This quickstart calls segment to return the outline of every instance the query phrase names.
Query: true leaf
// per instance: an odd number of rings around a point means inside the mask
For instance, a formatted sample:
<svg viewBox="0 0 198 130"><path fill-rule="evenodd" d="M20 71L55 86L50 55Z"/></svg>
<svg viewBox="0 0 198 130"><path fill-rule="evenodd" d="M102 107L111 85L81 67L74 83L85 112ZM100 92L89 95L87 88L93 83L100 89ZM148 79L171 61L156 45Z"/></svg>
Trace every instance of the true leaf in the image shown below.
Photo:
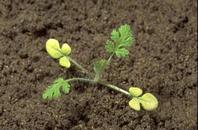
<svg viewBox="0 0 198 130"><path fill-rule="evenodd" d="M112 41L108 40L107 41L105 47L106 51L109 53L114 53L115 47Z"/></svg>
<svg viewBox="0 0 198 130"><path fill-rule="evenodd" d="M49 39L46 43L46 49L48 53L52 58L57 59L58 59L64 55L61 53L61 51L60 46L58 41L55 39Z"/></svg>
<svg viewBox="0 0 198 130"><path fill-rule="evenodd" d="M107 61L103 59L96 61L94 65L94 70L96 75L95 76L95 80L98 80L99 79L107 64Z"/></svg>
<svg viewBox="0 0 198 130"><path fill-rule="evenodd" d="M132 32L129 25L126 24L121 26L117 29L114 29L111 33L111 40L107 40L105 47L105 48L107 52L112 54L115 53L117 57L126 57L129 53L127 49L128 46L129 48L132 44L134 40L132 33Z"/></svg>
<svg viewBox="0 0 198 130"><path fill-rule="evenodd" d="M129 25L126 24L122 26L118 29L120 34L120 42L119 40L120 44L119 46L121 47L122 46L130 46L132 43L133 38L131 30Z"/></svg>
<svg viewBox="0 0 198 130"><path fill-rule="evenodd" d="M44 92L42 96L43 99L49 99L47 100L55 99L61 96L61 89L62 87L62 92L66 94L69 93L70 87L69 83L65 80L63 78L59 78L55 80Z"/></svg>
<svg viewBox="0 0 198 130"><path fill-rule="evenodd" d="M120 58L120 57L124 57L128 56L129 52L127 49L123 48L120 48L115 51L116 56Z"/></svg>
<svg viewBox="0 0 198 130"><path fill-rule="evenodd" d="M120 37L120 33L115 29L113 29L113 31L111 33L111 40L112 40L116 42L118 41Z"/></svg>

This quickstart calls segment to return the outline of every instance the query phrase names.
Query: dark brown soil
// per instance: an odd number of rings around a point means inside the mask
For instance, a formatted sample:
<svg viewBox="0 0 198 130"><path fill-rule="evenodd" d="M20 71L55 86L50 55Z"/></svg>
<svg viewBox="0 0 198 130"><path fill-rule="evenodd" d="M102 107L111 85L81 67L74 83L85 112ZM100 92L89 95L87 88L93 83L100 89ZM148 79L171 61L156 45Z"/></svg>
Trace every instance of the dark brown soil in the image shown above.
<svg viewBox="0 0 198 130"><path fill-rule="evenodd" d="M197 38L197 3L193 0L97 0L0 0L0 130L195 130L197 126L197 50L196 46ZM74 67L68 70L61 68L56 61L52 60L45 51L45 43L47 39L52 37L57 39L62 42L69 42L73 49L72 57L78 61L84 66L92 71L91 65L96 57L108 57L104 49L104 43L110 35L112 29L125 23L130 24L133 28L136 39L136 42L130 50L130 56L126 59L118 59L114 58L110 68L104 76L108 81L120 86L125 89L128 89L130 85L139 86L144 90L152 93L158 97L160 103L158 109L152 112L141 111L137 112L129 108L128 103L129 99L120 94L98 85L94 85L83 83L74 83L70 94L64 95L59 99L54 101L46 102L42 100L41 95L48 85L55 79L60 76L66 78L76 76L81 76L80 71L76 71Z"/></svg>

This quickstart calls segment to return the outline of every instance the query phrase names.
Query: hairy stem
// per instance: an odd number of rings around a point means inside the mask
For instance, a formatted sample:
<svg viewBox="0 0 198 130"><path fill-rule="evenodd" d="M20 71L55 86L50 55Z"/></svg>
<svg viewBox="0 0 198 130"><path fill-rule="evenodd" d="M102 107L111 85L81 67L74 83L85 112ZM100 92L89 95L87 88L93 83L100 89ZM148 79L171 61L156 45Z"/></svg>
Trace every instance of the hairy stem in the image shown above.
<svg viewBox="0 0 198 130"><path fill-rule="evenodd" d="M94 78L95 82L96 81L100 80L100 78L102 74L105 70L108 65L109 65L112 58L114 54L111 54L107 61L107 64L105 64L104 68L101 72L100 70L100 74L96 74Z"/></svg>
<svg viewBox="0 0 198 130"><path fill-rule="evenodd" d="M107 61L108 63L109 66L111 60L114 55L114 54L115 53L111 54Z"/></svg>
<svg viewBox="0 0 198 130"><path fill-rule="evenodd" d="M72 78L65 80L69 82L75 81L79 81L88 82L96 84L100 84L104 86L109 88L118 92L120 92L127 96L127 97L131 97L130 93L125 90L118 87L114 85L108 83L104 81L98 80L100 81L91 80L93 79L81 78Z"/></svg>
<svg viewBox="0 0 198 130"><path fill-rule="evenodd" d="M89 74L89 71L79 64L73 59L70 57L66 57L74 64L85 73L88 74Z"/></svg>
<svg viewBox="0 0 198 130"><path fill-rule="evenodd" d="M98 83L109 88L118 92L120 92L129 97L131 97L131 96L129 92L125 90L120 88L120 87L113 85L104 81L100 81L96 82Z"/></svg>
<svg viewBox="0 0 198 130"><path fill-rule="evenodd" d="M77 81L90 82L88 83L100 84L104 86L109 88L118 92L120 92L129 97L131 97L131 96L129 92L125 90L120 88L117 86L110 84L107 82L103 81L99 79L98 80L86 78L72 78L65 80L69 82ZM86 69L79 64L73 59L69 57L67 58L80 69L84 72L90 76L94 75L91 73ZM108 58L107 62L108 64L106 65L109 65L112 58L114 54L113 54Z"/></svg>

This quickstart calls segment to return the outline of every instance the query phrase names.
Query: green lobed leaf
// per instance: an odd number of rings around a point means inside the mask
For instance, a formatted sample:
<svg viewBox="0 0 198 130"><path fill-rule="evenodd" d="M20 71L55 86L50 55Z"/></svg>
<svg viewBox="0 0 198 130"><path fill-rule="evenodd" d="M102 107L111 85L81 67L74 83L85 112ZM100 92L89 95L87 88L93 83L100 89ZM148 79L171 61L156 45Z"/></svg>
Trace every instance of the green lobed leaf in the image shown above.
<svg viewBox="0 0 198 130"><path fill-rule="evenodd" d="M119 58L128 56L129 52L127 49L123 48L120 48L116 50L115 53L118 58L119 56Z"/></svg>
<svg viewBox="0 0 198 130"><path fill-rule="evenodd" d="M105 47L106 51L109 53L114 53L115 47L112 41L108 40L107 41Z"/></svg>
<svg viewBox="0 0 198 130"><path fill-rule="evenodd" d="M65 80L63 78L59 78L57 79L46 89L42 95L43 100L44 99L46 99L50 100L55 99L61 96L61 89L62 87L62 92L66 94L69 93L70 87L69 83Z"/></svg>
<svg viewBox="0 0 198 130"><path fill-rule="evenodd" d="M101 59L97 61L94 63L94 70L96 74L95 76L95 80L98 80L99 79L107 64L107 61L105 59Z"/></svg>
<svg viewBox="0 0 198 130"><path fill-rule="evenodd" d="M119 40L120 36L119 32L115 29L113 29L113 31L111 33L111 39L116 42Z"/></svg>
<svg viewBox="0 0 198 130"><path fill-rule="evenodd" d="M126 48L126 47L130 47L132 44L134 40L132 33L132 32L129 25L126 24L121 26L117 29L114 29L111 33L111 40L108 40L106 43L105 48L107 52L113 54L111 53L115 53L117 55L115 56L122 57L126 57L129 53L127 49Z"/></svg>
<svg viewBox="0 0 198 130"><path fill-rule="evenodd" d="M62 90L65 94L69 93L71 85L70 87L70 84L67 82L66 81L64 86L62 86Z"/></svg>
<svg viewBox="0 0 198 130"><path fill-rule="evenodd" d="M130 46L132 43L133 38L131 30L129 25L126 24L122 26L118 29L120 33L120 42L119 40L120 44L119 46L121 47L122 46L126 47L124 46Z"/></svg>

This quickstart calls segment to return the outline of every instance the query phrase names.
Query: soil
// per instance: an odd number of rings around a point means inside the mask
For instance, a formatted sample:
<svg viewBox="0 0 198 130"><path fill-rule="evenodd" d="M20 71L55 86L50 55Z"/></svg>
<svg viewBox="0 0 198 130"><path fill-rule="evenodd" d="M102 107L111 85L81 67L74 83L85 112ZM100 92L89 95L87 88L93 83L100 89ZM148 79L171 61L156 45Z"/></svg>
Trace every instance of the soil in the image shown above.
<svg viewBox="0 0 198 130"><path fill-rule="evenodd" d="M193 0L125 0L16 0L1 0L0 3L0 129L3 130L195 130L197 127L197 48L196 44L197 40L197 3ZM73 83L71 92L54 101L44 101L41 97L43 91L58 77L62 77L66 78L80 76L84 76L73 65L71 69L65 69L60 67L57 62L49 57L45 50L45 43L48 38L57 38L61 43L68 42L72 47L72 57L92 72L92 64L95 59L100 57L107 58L108 54L105 53L104 46L105 42L110 36L111 30L127 22L133 29L136 41L130 49L130 54L128 58L124 59L113 58L112 63L104 75L104 79L127 90L131 86L139 86L146 92L152 92L159 100L159 107L154 111L150 112L144 111L137 112L129 108L128 103L129 99L121 94L110 90L102 86L83 83Z"/></svg>

